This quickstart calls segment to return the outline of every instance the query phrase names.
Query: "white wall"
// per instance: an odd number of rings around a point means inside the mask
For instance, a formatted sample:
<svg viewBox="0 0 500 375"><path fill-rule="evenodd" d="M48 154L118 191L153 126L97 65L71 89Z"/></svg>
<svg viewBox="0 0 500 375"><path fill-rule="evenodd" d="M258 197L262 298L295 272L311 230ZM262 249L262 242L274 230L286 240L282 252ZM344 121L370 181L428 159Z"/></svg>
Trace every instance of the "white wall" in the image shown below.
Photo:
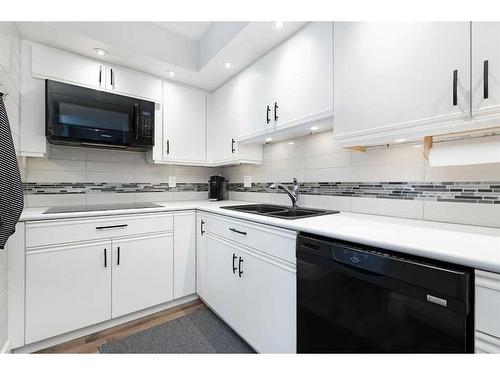
<svg viewBox="0 0 500 375"><path fill-rule="evenodd" d="M21 84L20 71L20 38L15 24L11 22L0 22L0 83L2 91L6 91L8 95L5 99L5 104L12 132L13 139L16 150L18 150L20 141L20 88ZM0 250L0 352L8 338L7 323L7 296L8 292L7 273L7 250ZM23 164L23 160L19 159L22 170Z"/></svg>
<svg viewBox="0 0 500 375"><path fill-rule="evenodd" d="M251 175L253 183L290 182L294 176L301 182L386 182L391 181L410 182L469 181L500 181L500 163L468 166L430 167L423 157L422 148L415 148L410 145L403 145L372 149L365 152L351 152L335 146L331 132L324 132L291 140L265 145L263 149L263 162L261 166L239 166L223 168L222 174L232 182L242 184L244 175ZM496 204L464 203L354 197L302 195L302 206L335 209L364 213L488 226L500 227L500 205ZM264 193L230 192L230 199L290 204L286 194Z"/></svg>

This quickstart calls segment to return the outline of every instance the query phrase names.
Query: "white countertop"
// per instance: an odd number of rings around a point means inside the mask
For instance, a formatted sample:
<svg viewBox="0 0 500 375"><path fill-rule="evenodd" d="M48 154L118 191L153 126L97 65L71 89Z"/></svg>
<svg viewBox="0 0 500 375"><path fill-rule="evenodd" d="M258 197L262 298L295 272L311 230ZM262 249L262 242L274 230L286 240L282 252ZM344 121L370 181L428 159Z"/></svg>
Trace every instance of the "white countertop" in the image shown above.
<svg viewBox="0 0 500 375"><path fill-rule="evenodd" d="M48 220L111 215L118 215L195 209L288 229L326 236L434 259L470 266L476 268L500 273L500 229L474 226L416 220L343 212L336 214L301 219L289 220L223 209L220 207L239 204L253 204L249 202L225 201L219 202L197 200L189 201L155 202L163 207L118 210L43 214L48 207L25 208L19 221Z"/></svg>

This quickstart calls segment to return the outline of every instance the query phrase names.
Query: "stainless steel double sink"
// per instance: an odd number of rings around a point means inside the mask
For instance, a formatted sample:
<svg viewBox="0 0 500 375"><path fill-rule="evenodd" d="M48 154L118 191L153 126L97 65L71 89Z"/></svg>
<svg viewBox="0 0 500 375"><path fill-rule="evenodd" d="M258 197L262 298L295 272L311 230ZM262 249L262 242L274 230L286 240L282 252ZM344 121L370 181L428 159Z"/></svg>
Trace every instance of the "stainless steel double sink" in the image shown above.
<svg viewBox="0 0 500 375"><path fill-rule="evenodd" d="M231 210L248 213L285 219L295 219L312 217L339 213L339 211L325 210L306 208L302 208L285 206L264 204L252 204L248 205L225 206L220 208Z"/></svg>

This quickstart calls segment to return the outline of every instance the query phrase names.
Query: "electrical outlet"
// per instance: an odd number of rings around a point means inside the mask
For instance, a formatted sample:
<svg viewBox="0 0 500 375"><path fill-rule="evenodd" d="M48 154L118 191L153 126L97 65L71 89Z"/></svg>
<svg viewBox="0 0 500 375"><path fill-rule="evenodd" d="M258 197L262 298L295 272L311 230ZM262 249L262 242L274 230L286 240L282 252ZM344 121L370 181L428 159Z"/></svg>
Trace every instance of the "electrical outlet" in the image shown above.
<svg viewBox="0 0 500 375"><path fill-rule="evenodd" d="M244 176L244 187L246 188L250 188L252 184L252 180L251 176Z"/></svg>
<svg viewBox="0 0 500 375"><path fill-rule="evenodd" d="M174 176L169 176L169 180L168 181L169 187L174 188L176 187L176 177Z"/></svg>

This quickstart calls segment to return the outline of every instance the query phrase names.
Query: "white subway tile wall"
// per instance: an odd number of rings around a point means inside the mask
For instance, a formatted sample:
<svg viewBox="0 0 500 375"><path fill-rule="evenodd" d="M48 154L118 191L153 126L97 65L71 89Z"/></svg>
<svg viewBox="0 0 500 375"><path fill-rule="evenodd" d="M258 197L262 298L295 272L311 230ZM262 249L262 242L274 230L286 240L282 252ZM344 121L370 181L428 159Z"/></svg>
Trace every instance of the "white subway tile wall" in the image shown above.
<svg viewBox="0 0 500 375"><path fill-rule="evenodd" d="M210 176L221 172L219 168L197 167L170 165L155 165L146 163L145 153L135 152L76 148L50 145L48 159L27 158L25 177L24 181L28 183L44 183L53 184L76 183L130 183L167 184L170 176L175 176L177 184L190 183L207 183ZM25 195L25 207L55 206L61 205L97 204L105 202L124 203L152 201L162 201L188 199L207 199L207 191L200 191L187 192L183 191L167 192L144 192L138 193L96 192L84 194L43 194Z"/></svg>
<svg viewBox="0 0 500 375"><path fill-rule="evenodd" d="M4 101L8 116L15 148L19 153L20 139L20 89L21 85L20 64L20 39L18 31L13 22L0 22L0 83L1 91L8 93ZM2 350L8 339L8 330L7 295L8 291L7 272L7 251L0 251L0 350ZM24 159L19 157L18 159L23 177ZM7 249L9 244L7 242Z"/></svg>
<svg viewBox="0 0 500 375"><path fill-rule="evenodd" d="M291 182L295 176L301 182L446 182L472 181L483 182L500 180L500 164L491 164L467 166L431 167L423 156L423 149L407 145L394 145L390 147L369 149L365 152L351 152L335 146L331 132L323 132L299 138L265 145L263 151L263 162L261 166L234 166L222 168L222 174L232 183L242 183L244 175L251 176L253 184L276 182ZM334 209L364 213L485 226L500 227L500 204L439 202L415 200L333 196L303 194L300 202L303 206ZM230 198L246 201L269 202L290 204L287 195L265 192L230 191Z"/></svg>

